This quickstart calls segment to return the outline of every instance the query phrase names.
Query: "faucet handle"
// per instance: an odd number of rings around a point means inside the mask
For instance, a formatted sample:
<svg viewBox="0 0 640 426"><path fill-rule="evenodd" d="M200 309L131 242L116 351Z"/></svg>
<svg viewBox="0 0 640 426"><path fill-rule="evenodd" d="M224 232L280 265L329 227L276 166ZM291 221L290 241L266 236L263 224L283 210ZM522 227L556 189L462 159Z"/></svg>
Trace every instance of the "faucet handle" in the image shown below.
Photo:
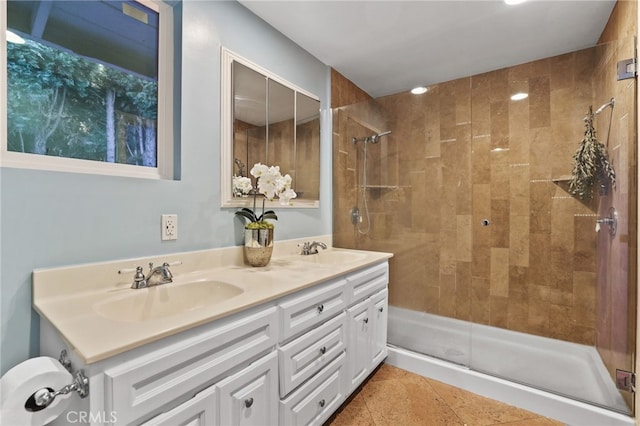
<svg viewBox="0 0 640 426"><path fill-rule="evenodd" d="M143 272L143 268L139 265L136 269L136 272L134 276L134 280L133 287L136 288L140 288L145 286L146 277L145 276Z"/></svg>
<svg viewBox="0 0 640 426"><path fill-rule="evenodd" d="M138 266L136 269L134 278L136 278L136 279L140 277L144 278L143 269L141 266Z"/></svg>
<svg viewBox="0 0 640 426"><path fill-rule="evenodd" d="M311 247L311 243L307 241L308 242L303 242L302 244L298 244L298 247L302 247L301 255L306 255L310 254Z"/></svg>

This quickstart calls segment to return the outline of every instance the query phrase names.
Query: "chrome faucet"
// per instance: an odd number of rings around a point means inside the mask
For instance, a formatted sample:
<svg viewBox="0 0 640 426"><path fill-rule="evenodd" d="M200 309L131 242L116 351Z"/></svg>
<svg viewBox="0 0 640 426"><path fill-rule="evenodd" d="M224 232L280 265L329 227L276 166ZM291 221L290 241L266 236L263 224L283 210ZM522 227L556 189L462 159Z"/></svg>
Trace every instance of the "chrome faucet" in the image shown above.
<svg viewBox="0 0 640 426"><path fill-rule="evenodd" d="M318 247L322 247L321 248L326 250L327 248L326 244L325 244L321 242L314 241L312 242L304 242L302 246L302 255L308 255L317 254L318 252Z"/></svg>
<svg viewBox="0 0 640 426"><path fill-rule="evenodd" d="M143 268L138 265L131 288L135 289L139 289L169 283L173 281L173 276L169 268L170 265L166 262L162 264L164 265L153 267L153 262L149 262L149 272L146 277L143 272Z"/></svg>

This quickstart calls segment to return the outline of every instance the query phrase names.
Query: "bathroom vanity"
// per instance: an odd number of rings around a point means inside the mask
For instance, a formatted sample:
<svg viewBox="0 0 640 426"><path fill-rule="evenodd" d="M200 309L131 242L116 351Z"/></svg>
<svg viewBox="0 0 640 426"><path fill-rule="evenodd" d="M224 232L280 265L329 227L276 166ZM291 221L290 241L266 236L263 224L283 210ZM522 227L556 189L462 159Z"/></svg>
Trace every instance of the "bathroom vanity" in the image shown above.
<svg viewBox="0 0 640 426"><path fill-rule="evenodd" d="M68 350L74 369L83 369L90 382L89 396L81 400L76 394L67 418L58 418L58 424L66 424L84 414L91 424L144 425L321 425L386 357L388 261L392 254L335 249L309 256L296 255L294 242L277 244L280 250L267 268L251 268L242 264L240 247L172 255L162 259L145 259L34 271L34 306L41 315L41 354L57 357L62 349ZM125 277L113 273L152 260L183 263L173 269L174 282L147 289L130 289ZM82 276L101 276L101 284L78 286L77 281ZM220 300L208 296L210 288L220 290Z"/></svg>

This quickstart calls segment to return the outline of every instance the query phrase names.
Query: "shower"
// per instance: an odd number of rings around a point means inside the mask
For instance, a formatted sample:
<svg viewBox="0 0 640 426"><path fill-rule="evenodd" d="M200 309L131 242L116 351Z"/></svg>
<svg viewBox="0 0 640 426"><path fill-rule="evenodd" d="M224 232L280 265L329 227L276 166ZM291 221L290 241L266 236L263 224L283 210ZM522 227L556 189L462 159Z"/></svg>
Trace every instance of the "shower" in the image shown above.
<svg viewBox="0 0 640 426"><path fill-rule="evenodd" d="M353 137L352 141L355 146L358 142L362 142L364 146L363 151L363 158L362 181L361 190L363 206L366 218L366 229L362 230L362 215L358 206L353 207L351 210L351 220L360 234L364 235L368 233L370 229L370 218L367 200L367 177L366 179L367 171L367 145L370 143L377 144L383 136L391 135L391 131L385 131L361 138Z"/></svg>
<svg viewBox="0 0 640 426"><path fill-rule="evenodd" d="M630 424L635 408L631 378L635 373L636 276L635 235L637 192L635 160L637 156L636 83L633 79L618 84L617 65L620 52L634 52L634 37L520 66L439 83L420 97L404 92L337 107L333 112L334 163L333 224L334 247L391 252L388 321L389 363L456 386L478 380L475 392L506 402L518 398L553 418L572 424ZM574 154L585 134L584 114L593 105L594 123L616 169L616 188L587 201L574 198L568 191ZM540 101L511 101L509 95L516 74L520 85L537 92ZM596 223L610 223L612 207L618 212L616 232L596 232ZM563 81L558 87L548 81ZM617 423L605 419L623 419Z"/></svg>

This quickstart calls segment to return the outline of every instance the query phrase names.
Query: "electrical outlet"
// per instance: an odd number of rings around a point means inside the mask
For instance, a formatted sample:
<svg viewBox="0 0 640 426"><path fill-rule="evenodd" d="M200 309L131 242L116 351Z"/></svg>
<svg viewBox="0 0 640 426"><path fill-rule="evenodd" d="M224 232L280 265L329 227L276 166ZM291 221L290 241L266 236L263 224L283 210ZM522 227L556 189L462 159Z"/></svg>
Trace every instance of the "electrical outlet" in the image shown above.
<svg viewBox="0 0 640 426"><path fill-rule="evenodd" d="M161 222L162 226L161 231L161 240L176 240L178 236L178 223L177 214L163 214Z"/></svg>

